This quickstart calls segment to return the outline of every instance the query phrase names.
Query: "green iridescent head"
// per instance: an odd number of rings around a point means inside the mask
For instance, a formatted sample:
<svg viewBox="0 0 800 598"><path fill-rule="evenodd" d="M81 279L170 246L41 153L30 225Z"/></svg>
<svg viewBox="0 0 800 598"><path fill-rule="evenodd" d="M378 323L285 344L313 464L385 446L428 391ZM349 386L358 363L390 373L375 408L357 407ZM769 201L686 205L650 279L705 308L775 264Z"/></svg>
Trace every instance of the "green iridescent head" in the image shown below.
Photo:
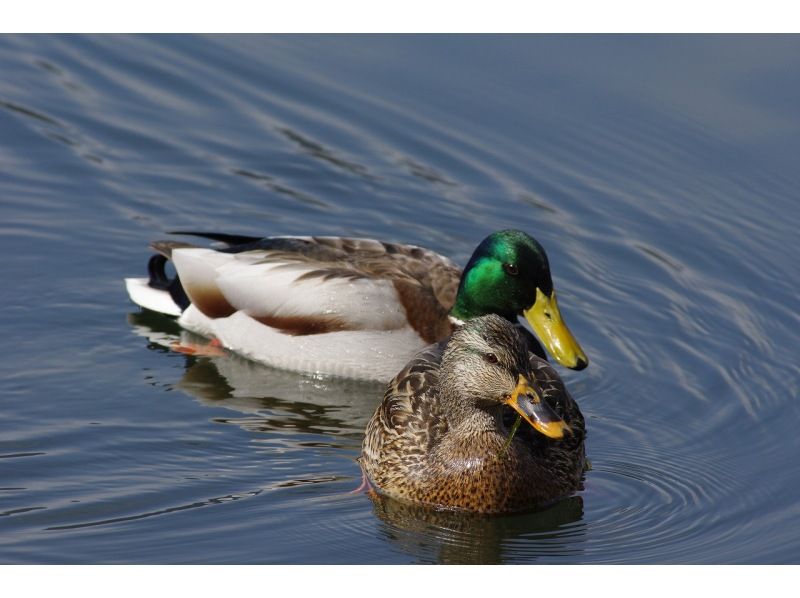
<svg viewBox="0 0 800 598"><path fill-rule="evenodd" d="M519 315L525 317L550 354L565 367L582 370L588 364L588 360L562 319L558 307L552 281L548 259L544 248L528 234L517 230L506 230L493 233L483 240L472 255L463 273L455 303L450 314L461 321L493 313L501 316L512 322L516 322Z"/></svg>

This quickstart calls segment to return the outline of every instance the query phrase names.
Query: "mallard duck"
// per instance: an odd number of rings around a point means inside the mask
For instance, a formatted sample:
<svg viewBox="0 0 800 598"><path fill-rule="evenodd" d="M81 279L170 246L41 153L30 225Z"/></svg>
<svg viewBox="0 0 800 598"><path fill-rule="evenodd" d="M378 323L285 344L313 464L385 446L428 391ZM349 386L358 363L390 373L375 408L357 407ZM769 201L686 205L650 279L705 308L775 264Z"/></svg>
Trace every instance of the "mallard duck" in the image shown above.
<svg viewBox="0 0 800 598"><path fill-rule="evenodd" d="M456 326L473 317L493 312L513 322L524 317L553 357L566 368L583 369L589 361L560 316L546 252L532 237L522 231L506 230L490 234L476 249L463 272L450 259L420 247L371 240L333 237L255 237L202 233L185 233L221 242L222 247L208 248L170 240L151 244L156 253L149 261L149 278L125 279L131 299L139 306L178 317L179 324L251 359L281 368L384 381L392 377L420 348L448 337ZM545 352L531 333L527 335L533 352L544 358ZM164 270L169 259L178 274L171 279Z"/></svg>
<svg viewBox="0 0 800 598"><path fill-rule="evenodd" d="M450 339L424 349L390 382L382 401L367 426L359 460L367 481L378 493L404 501L438 507L484 513L506 513L545 506L577 489L585 466L583 415L553 368L546 361L529 353L526 341L508 321L494 314L471 319L454 331ZM528 423L511 435L515 412Z"/></svg>

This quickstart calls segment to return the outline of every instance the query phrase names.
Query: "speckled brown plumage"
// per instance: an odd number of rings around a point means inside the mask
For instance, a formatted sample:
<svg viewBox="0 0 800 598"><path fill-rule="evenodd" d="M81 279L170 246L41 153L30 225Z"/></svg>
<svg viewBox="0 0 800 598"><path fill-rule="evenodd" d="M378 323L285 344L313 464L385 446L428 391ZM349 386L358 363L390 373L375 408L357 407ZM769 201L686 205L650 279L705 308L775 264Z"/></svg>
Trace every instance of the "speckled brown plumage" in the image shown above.
<svg viewBox="0 0 800 598"><path fill-rule="evenodd" d="M584 419L576 403L553 368L545 361L529 353L526 345L514 326L498 316L486 316L472 320L455 332L449 342L430 346L418 354L390 383L383 400L367 426L360 462L370 482L382 494L405 501L485 513L511 512L543 506L574 491L578 487L584 468ZM515 414L498 400L501 394L510 392L518 374L525 374L546 403L570 426L572 432L559 441L547 438L523 422L507 452L502 450ZM483 358L490 352L499 358L499 365L490 365Z"/></svg>

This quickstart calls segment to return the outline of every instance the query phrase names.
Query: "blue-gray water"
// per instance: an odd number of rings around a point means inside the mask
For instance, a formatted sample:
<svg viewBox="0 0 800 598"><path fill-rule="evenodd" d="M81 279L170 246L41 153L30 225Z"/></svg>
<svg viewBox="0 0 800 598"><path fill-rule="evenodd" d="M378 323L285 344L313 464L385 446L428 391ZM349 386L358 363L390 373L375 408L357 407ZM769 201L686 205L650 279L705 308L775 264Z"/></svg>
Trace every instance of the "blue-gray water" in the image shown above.
<svg viewBox="0 0 800 598"><path fill-rule="evenodd" d="M4 342L0 377L0 563L456 563L800 563L800 471L798 460L800 180L800 37L457 37L0 37L0 327ZM587 417L590 470L582 491L544 512L491 519L429 512L350 493L361 481L356 462L363 429L383 391L379 385L317 379L258 366L233 356L191 358L162 348L179 332L167 318L142 313L127 301L121 278L145 273L148 242L178 228L254 234L345 234L421 244L464 263L479 240L493 230L514 226L534 234L548 250L564 315L592 361L583 373L560 370Z"/></svg>

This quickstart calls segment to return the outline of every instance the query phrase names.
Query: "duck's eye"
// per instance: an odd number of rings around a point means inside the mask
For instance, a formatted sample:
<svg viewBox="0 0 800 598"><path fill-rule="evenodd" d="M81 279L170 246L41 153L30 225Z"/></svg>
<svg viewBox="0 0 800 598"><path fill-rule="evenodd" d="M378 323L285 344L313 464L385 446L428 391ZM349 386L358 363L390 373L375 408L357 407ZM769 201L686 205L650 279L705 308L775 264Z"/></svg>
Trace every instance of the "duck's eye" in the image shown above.
<svg viewBox="0 0 800 598"><path fill-rule="evenodd" d="M498 360L497 356L493 353L487 353L483 355L483 359L488 363L493 364L497 364Z"/></svg>
<svg viewBox="0 0 800 598"><path fill-rule="evenodd" d="M503 266L505 272L511 276L516 276L519 274L519 270L517 265L512 263L504 263Z"/></svg>

